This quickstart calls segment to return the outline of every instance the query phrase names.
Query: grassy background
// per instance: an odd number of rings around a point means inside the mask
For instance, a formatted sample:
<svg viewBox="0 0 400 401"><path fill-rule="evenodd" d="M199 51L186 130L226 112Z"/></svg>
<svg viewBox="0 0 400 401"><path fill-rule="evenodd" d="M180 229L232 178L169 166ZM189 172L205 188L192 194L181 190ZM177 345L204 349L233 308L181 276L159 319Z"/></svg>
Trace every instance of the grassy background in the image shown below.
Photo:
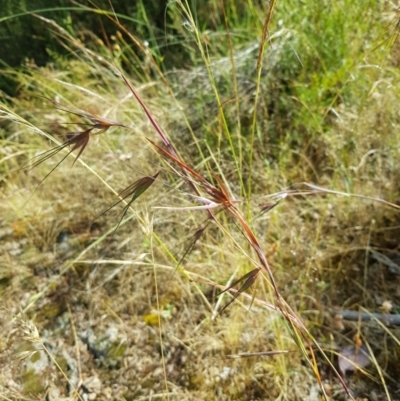
<svg viewBox="0 0 400 401"><path fill-rule="evenodd" d="M202 226L207 216L204 211L157 210L152 207L194 205L179 175L149 147L144 137L159 141L143 112L111 65L124 70L184 160L211 181L219 175L234 198L245 200L238 205L259 239L283 295L336 366L338 351L359 341L370 347L373 363L345 380L357 399L397 399L400 349L398 328L386 328L376 322L346 322L334 317L335 308L400 314L399 275L373 256L376 251L398 262L399 212L380 203L348 196L316 195L289 197L260 218L260 207L270 201L271 194L309 182L337 191L384 199L399 204L399 52L397 38L397 11L389 1L276 2L261 71L256 68L263 25L268 12L265 2L226 0L163 4L157 8L139 0L128 9L113 0L116 17L108 2L92 4L51 3L58 10L16 17L21 9L2 8L0 30L19 30L24 41L30 29L40 30L43 40L32 34L33 55L26 53L27 62L4 59L2 76L15 83L2 86L0 132L1 221L0 225L1 363L0 392L10 399L73 398L73 388L95 399L147 400L151 395L162 399L275 400L319 400L317 380L281 316L265 307L261 301L275 303L267 278L260 278L254 288L256 303L242 295L208 326L211 317L231 299L229 295L217 297L220 288L251 271L255 257L235 222L222 212L217 216L222 228L212 224L177 271L176 267L197 228ZM124 123L132 130L114 128L93 138L73 169L70 156L44 182L40 182L62 157L57 156L29 171L18 171L30 158L56 145L79 119L55 109L38 95ZM116 200L115 194L142 176L161 172L160 179L135 203L116 233L122 205L97 219L96 217ZM317 354L323 385L328 396L336 400L347 399L331 367ZM291 350L285 355L227 359L226 354ZM24 318L13 325L13 316L25 309ZM28 321L33 321L38 331L37 336Z"/></svg>

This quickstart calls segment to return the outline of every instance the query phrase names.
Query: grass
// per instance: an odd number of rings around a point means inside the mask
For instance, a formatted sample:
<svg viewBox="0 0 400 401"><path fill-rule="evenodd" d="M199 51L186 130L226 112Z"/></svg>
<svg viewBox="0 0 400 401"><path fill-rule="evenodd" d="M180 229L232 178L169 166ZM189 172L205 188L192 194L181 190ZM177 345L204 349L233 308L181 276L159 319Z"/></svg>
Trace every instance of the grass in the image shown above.
<svg viewBox="0 0 400 401"><path fill-rule="evenodd" d="M230 1L192 10L186 2L173 2L166 10L172 22L162 38L148 24L149 42L125 30L120 19L114 19L119 32L108 47L101 41L86 43L45 17L37 14L72 53L72 60L59 57L54 67L27 66L13 73L20 84L20 95L16 99L1 98L1 150L2 204L0 284L2 291L2 392L7 399L33 399L58 392L58 397L83 398L95 393L99 399L254 399L318 399L346 399L346 387L354 398L396 399L398 372L398 329L367 322L346 322L334 316L336 308L377 312L389 300L392 313L399 313L398 276L371 256L373 250L393 256L398 248L398 210L378 200L399 204L398 171L398 61L394 11L386 2L355 4L346 0L324 4L271 3L269 11L263 4ZM346 378L344 387L333 369L341 348L361 343L367 344L372 355L370 365ZM167 70L162 60L164 38L178 47L184 62ZM33 327L36 334L34 342L23 333ZM127 201L102 214L121 198ZM125 81L115 68L128 70ZM101 13L93 4L84 11ZM327 189L306 186L304 181ZM146 22L144 6L141 17Z"/></svg>

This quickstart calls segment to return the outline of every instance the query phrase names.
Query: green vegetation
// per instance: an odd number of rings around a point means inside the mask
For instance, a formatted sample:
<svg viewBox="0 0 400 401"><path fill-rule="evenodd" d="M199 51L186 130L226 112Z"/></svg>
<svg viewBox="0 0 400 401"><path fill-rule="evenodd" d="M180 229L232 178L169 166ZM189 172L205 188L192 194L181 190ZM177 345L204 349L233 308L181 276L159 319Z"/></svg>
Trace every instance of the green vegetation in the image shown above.
<svg viewBox="0 0 400 401"><path fill-rule="evenodd" d="M343 321L338 310L360 311L367 317L373 313L400 314L398 254L400 189L399 48L397 40L397 11L390 2L313 1L216 1L133 2L130 9L123 1L43 2L15 5L6 1L6 14L0 16L0 33L11 33L3 42L12 49L11 35L16 32L27 41L13 60L3 58L0 105L0 287L2 328L0 332L0 393L9 399L98 399L144 400L152 396L163 399L273 400L362 399L395 399L399 385L400 331L373 318L369 321ZM337 357L348 346L365 347L370 356L369 363L340 382Z"/></svg>

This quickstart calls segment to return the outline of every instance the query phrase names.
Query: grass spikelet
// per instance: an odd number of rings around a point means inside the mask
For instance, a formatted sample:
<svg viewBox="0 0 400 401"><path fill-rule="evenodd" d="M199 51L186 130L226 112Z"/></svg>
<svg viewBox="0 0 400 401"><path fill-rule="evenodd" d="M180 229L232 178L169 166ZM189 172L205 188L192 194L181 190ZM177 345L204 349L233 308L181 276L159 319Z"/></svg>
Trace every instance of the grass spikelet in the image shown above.
<svg viewBox="0 0 400 401"><path fill-rule="evenodd" d="M127 128L126 126L117 122L96 115L96 114L77 109L67 107L49 98L41 96L52 103L58 109L90 121L90 127L83 131L68 132L66 135L66 140L62 144L40 154L29 160L20 170L29 171L51 158L66 148L71 147L67 154L62 157L62 158L39 183L31 195L31 198L38 188L59 166L70 154L76 150L79 150L72 165L74 165L80 157L87 146L91 135L98 135L107 131L111 127L120 127ZM29 164L31 160L35 160L33 163Z"/></svg>
<svg viewBox="0 0 400 401"><path fill-rule="evenodd" d="M131 207L132 203L146 191L155 181L159 175L160 171L152 176L146 176L139 179L118 193L118 198L122 198L116 202L98 216L97 216L95 220L99 218L129 197L132 196L128 203L125 206L122 211L122 215L118 223L114 232L118 229L129 208Z"/></svg>
<svg viewBox="0 0 400 401"><path fill-rule="evenodd" d="M65 106L58 102L54 100L47 97L41 96L43 98L47 100L52 103L55 107L57 109L77 116L89 120L93 130L94 129L100 130L95 133L98 134L102 133L106 131L111 127L120 127L127 128L126 126L120 123L97 115L91 112Z"/></svg>
<svg viewBox="0 0 400 401"><path fill-rule="evenodd" d="M80 149L73 163L74 164L78 159L86 147L88 143L90 138L90 134L93 128L91 128L84 131L70 132L66 133L67 139L65 142L60 145L53 148L34 157L27 162L28 166L24 166L22 169L26 171L29 171L36 167L50 158L54 156L65 148L72 146L72 148L50 172L42 181L43 181L75 150ZM39 159L30 164L28 163L34 159Z"/></svg>
<svg viewBox="0 0 400 401"><path fill-rule="evenodd" d="M89 143L90 135L98 135L107 131L109 128L114 126L127 128L123 124L98 116L94 114L77 109L69 108L49 98L42 97L54 104L57 109L70 113L88 120L90 121L90 128L83 131L69 132L66 134L67 140L60 145L53 148L36 156L32 160L38 158L40 159L22 168L25 170L30 170L52 157L67 147L72 146L72 148L41 182L43 182L65 159L70 154L75 150L79 149L78 153L73 164L77 161Z"/></svg>
<svg viewBox="0 0 400 401"><path fill-rule="evenodd" d="M260 274L260 269L258 268L254 269L238 279L238 280L234 281L231 285L219 293L218 295L222 295L224 293L232 290L237 284L242 283L240 287L237 290L230 301L221 309L219 313L222 313L231 303L235 301L238 296L239 296L245 291L252 287L255 282L257 279L259 272Z"/></svg>

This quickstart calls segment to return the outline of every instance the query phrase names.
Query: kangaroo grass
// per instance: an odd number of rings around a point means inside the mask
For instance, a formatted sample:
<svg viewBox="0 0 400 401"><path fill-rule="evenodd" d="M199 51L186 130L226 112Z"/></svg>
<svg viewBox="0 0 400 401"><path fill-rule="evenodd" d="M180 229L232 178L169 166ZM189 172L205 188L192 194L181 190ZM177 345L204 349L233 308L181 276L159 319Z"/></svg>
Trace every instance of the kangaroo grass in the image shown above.
<svg viewBox="0 0 400 401"><path fill-rule="evenodd" d="M88 119L92 125L92 129L100 129L95 133L98 134L103 133L113 126L117 126L127 128L126 126L120 123L97 115L93 113L78 109L67 107L52 99L43 96L39 96L51 102L58 109L80 117Z"/></svg>
<svg viewBox="0 0 400 401"><path fill-rule="evenodd" d="M125 82L144 110L150 122L153 126L161 139L163 145L159 145L154 141L147 138L148 143L157 151L161 158L165 159L177 165L181 171L180 177L189 184L195 194L190 194L193 199L203 204L202 206L192 206L180 208L170 207L156 207L173 210L206 210L209 215L209 219L205 225L197 230L191 240L188 248L181 259L177 264L178 267L192 250L211 220L217 221L211 209L218 208L232 217L240 228L250 246L257 256L257 261L250 259L256 267L240 277L221 291L219 295L228 292L232 293L232 299L221 308L219 315L241 295L251 297L251 303L260 301L247 293L256 283L262 273L266 274L267 281L274 294L275 300L274 310L281 315L293 340L312 368L323 393L324 391L316 360L314 349L317 348L324 356L338 377L348 395L353 399L347 386L336 371L315 340L281 295L266 256L257 237L236 205L243 200L237 200L232 197L223 181L214 173L212 177L214 184L183 161L149 110L131 84L123 77ZM27 168L35 167L69 146L71 149L48 175L73 151L78 150L78 154L74 162L81 156L89 141L91 134L100 134L114 126L128 128L122 124L100 117L94 114L79 110L67 108L56 102L49 100L59 109L73 114L90 121L90 127L83 132L69 132L67 141L51 150L39 155L39 159ZM151 187L161 172L157 172L155 175L142 177L117 194L120 199L105 211L99 217L126 199L132 197L122 211L122 216L114 230L118 229L133 202ZM261 214L268 212L287 196L303 196L313 194L332 194L350 196L352 195L337 191L329 190L307 183L302 184L308 188L304 190L290 189L269 195L272 201L261 205ZM400 207L385 200L353 195L361 198L378 201L398 209Z"/></svg>
<svg viewBox="0 0 400 401"><path fill-rule="evenodd" d="M260 96L263 83L262 73L266 50L274 35L269 35L270 28L273 13L279 13L278 1L270 1L268 5L262 7L268 12L263 14L255 11L260 11L253 4L249 8L254 7L253 12L255 17L262 22L262 32L260 32L261 39L258 41L259 55L249 62L254 61L256 76L254 82L256 82L255 90L252 89L251 107L248 107L248 103L240 102L241 94L236 77L240 77L240 71L235 69L234 52L236 44L232 42L236 39L238 31L235 25L231 24L232 28L229 28L228 23L232 21L232 12L228 9L225 14L225 7L234 2L220 2L224 12L224 22L228 33L233 89L231 92L236 94L233 96L236 104L236 128L232 128L230 120L226 124L223 107L226 96L222 95L224 92L219 89L218 77L215 80L211 71L212 61L214 56L210 34L205 31L204 34L197 30L195 20L193 20L188 3L190 2L177 0L167 7L172 7L176 4L183 9L182 16L185 17L183 27L189 28L192 41L195 41L201 51L203 60L209 72L212 89L215 90L215 98L219 110L213 111L215 118L218 115L219 126L214 132L220 146L223 135L226 134L226 139L232 150L230 154L233 157L233 160L230 159L227 162L231 167L234 162L238 170L236 179L240 182L240 196L245 196L244 200L235 197L235 191L231 190L230 181L225 178L232 175L226 166L224 159L217 160L219 155L223 154L217 145L217 149L208 149L212 159L215 153L215 160L212 163L205 163L208 158L204 157L200 150L200 156L204 164L198 167L200 164L194 165L193 161L186 157L183 158L179 152L186 149L178 148L178 142L172 140L165 134L139 95L140 92L137 86L130 84L129 81L122 75L122 78L129 89L143 109L147 118L155 129L160 139L146 138L148 146L152 148L162 161L161 163L170 167L168 175L160 174L158 167L151 168L151 173L141 174L139 180L138 177L131 179L135 181L120 192L114 191L111 185L104 180L93 170L93 172L118 198L114 198L114 203L98 217L99 217L122 202L124 207L111 228L97 240L85 248L85 250L73 260L69 260L60 264L61 272L51 279L51 281L46 288L41 287L41 292L36 295L33 295L27 307L28 310L37 299L46 293L55 281L59 280L74 264L82 262L82 259L85 255L93 255L87 252L95 246L100 244L107 236L112 236L120 226L135 218L142 229L146 223L141 222L141 215L132 208L133 203L152 186L152 193L159 197L159 192L153 184L157 180L157 185L163 179L179 177L173 187L176 195L178 192L188 198L189 196L191 201L190 205L169 205L164 201L162 207L157 205L155 213L166 214L165 210L185 212L188 211L191 219L195 213L191 212L205 210L204 216L207 216L201 224L195 224L182 256L176 258L170 253L167 258L170 263L166 263L165 269L173 272L186 262L188 256L197 245L209 246L209 243L199 244L208 229L212 227L220 230L222 236L229 241L223 242L216 238L213 248L211 244L210 249L222 258L230 251L224 248L227 242L229 242L235 252L231 258L228 257L226 261L228 263L219 265L218 258L209 257L207 274L197 269L192 273L188 265L188 271L183 268L178 272L188 278L192 286L198 288L200 296L203 296L203 302L209 306L210 310L214 309L217 313L215 315L213 313L210 321L217 326L226 316L220 316L222 312L227 312L228 305L230 308L235 300L238 304L254 308L251 313L267 307L272 317L277 318L273 320L276 329L276 345L272 347L261 348L267 352L245 352L236 354L236 351L227 351L232 354L231 357L255 357L255 356L287 354L293 352L293 343L288 346L283 344L287 341L289 333L297 348L297 353L303 356L303 360L307 361L307 371L310 365L321 388L321 391L324 393L316 360L318 358L325 358L332 369L340 380L342 380L321 348L318 345L317 341L308 330L308 324L303 323L300 318L301 315L292 310L292 303L287 302L281 294L284 294L278 280L276 282L274 276L278 279L281 275L274 265L269 266L271 254L265 253L265 238L271 238L271 231L275 230L274 221L276 216L265 216L268 213L269 215L273 209L283 205L288 217L297 217L296 214L308 213L307 206L300 210L297 207L300 202L296 202L296 207L289 207L290 213L288 213L286 207L292 200L291 197L300 197L301 202L310 195L324 196L325 198L334 196L349 197L359 200L378 202L379 204L399 209L399 206L382 199L328 189L307 182L293 185L282 191L257 198L254 196L255 189L253 187L258 185L256 177L260 177L264 170L260 168L259 174L257 171L258 166L257 136L264 134L264 129L259 118L262 100ZM158 74L164 80L164 78L157 60L159 49L148 47L135 36L131 36L128 30L124 30L118 19L120 17L118 14L104 12L93 4L92 8L82 6L82 10L100 15L106 15L125 36L128 36L134 45L133 47L125 42L117 42L126 44L127 49L139 48L143 58L138 57L129 60L116 57L114 59L111 53L111 43L107 43L111 56L106 53L106 47L102 47L102 53L98 53L105 57L102 58L62 31L50 20L42 19L62 33L57 36L70 43L71 46L71 52L79 58L86 61L89 67L96 71L96 77L102 75L101 82L107 82L107 73L111 72L114 80L120 76L120 74L115 74L115 67L110 67L108 60L112 58L112 63L118 63L124 61L124 67L139 71L143 75L140 78L146 83ZM84 162L88 153L83 155L92 135L97 135L106 132L110 127L131 128L88 112L77 109L69 108L47 98L58 110L72 114L74 116L71 120L77 119L82 120L82 123L79 123L80 129L73 129L67 134L65 142L59 143L55 137L41 132L40 135L46 136L59 145L31 159L30 164L22 169L29 170L35 168L61 152L62 158L41 182L43 182L70 155L74 158L72 165L75 165L76 161L90 169ZM334 106L339 110L338 117L346 111L347 103L351 104L351 97L346 94L344 88L349 86L347 79L341 84L340 71L336 74L335 70L335 78L337 74L339 77L333 84L341 88L331 99L325 102L325 97L322 102L318 97L319 104L327 104L321 112L314 107L315 100L311 97L314 93L325 93L331 80L328 74L321 84L318 78L318 72L315 73L316 86L310 87L310 99L306 98L308 90L302 89L302 82L303 73L293 79L293 76L290 75L290 80L280 80L281 76L277 73L276 82L279 87L282 82L288 83L292 99L299 100L299 104L308 111L312 117L323 115L324 119ZM145 245L151 244L152 268L160 268L155 263L155 250L158 255L161 251L166 254L171 251L157 237L157 232L149 231L148 240ZM285 182L293 182L293 178L295 181L308 181L310 176L307 175L307 178L294 178L300 176L296 174L288 174L288 177L285 177L287 165L284 159L281 166L279 166L279 176L275 176L278 179L275 181L272 175L268 177L272 185L279 187L281 178ZM214 308L211 308L210 302L197 285L200 282L208 288L215 287L220 297ZM268 229L270 229L268 235L260 234L254 228L253 223L258 218L264 215L265 221L261 222L258 227L262 225L263 230L265 222L271 217ZM216 283L219 279L208 273L210 269L218 271L217 277L226 276L226 271L221 270L228 265L230 280L224 286ZM280 231L275 235L283 244L289 238L289 243L298 241L291 232ZM300 277L296 277L302 285L301 276L306 276L306 272L302 271L299 274L300 266L287 266L293 270L297 269L294 274L295 277L298 272ZM274 114L265 113L265 119L274 127ZM323 55L320 56L319 51L312 52L312 59L318 58L318 61L325 61ZM304 62L304 77L307 71L314 71L312 64ZM190 194L179 191L179 187L183 184L190 187ZM314 131L313 125L308 124L310 121L304 120L304 125L310 132ZM266 334L257 323L256 333L260 337ZM163 308L158 298L157 280L156 280L157 310ZM246 108L250 117L248 122L241 117ZM207 258L208 254L200 254L200 266ZM322 133L329 132L324 129L327 128L321 124L318 124L318 133L320 129ZM284 371L285 377L279 377L284 383L290 375L289 372ZM297 124L299 119L295 111L290 115ZM275 130L268 128L268 136L272 138L275 135ZM274 94L271 92L272 104L276 103L280 107L278 103L282 98L274 100ZM285 388L285 394L288 399L292 397L290 389ZM300 48L299 54L306 59L308 53ZM350 158L357 154L348 150L347 159L350 162ZM334 127L334 118L329 118L329 128ZM295 91L292 94L292 84L299 88L300 94ZM340 189L340 185L328 184L327 187ZM285 363L291 358L287 356L278 359ZM325 69L329 72L331 67L327 58ZM132 269L132 277L137 281L137 272ZM343 387L352 399L354 398L349 394L349 391L344 382L342 381ZM108 90L111 92L116 88L109 82ZM261 296L256 291L262 289L267 297ZM282 253L292 252L291 246L288 246ZM284 18L285 24L290 20L289 12ZM345 60L345 57L337 57L337 53L331 52L339 60ZM196 137L192 142L198 146L199 140ZM298 48L294 42L293 48L290 43L288 44L296 53L295 48ZM318 167L314 168L311 161L310 166L313 168L313 172L318 171ZM302 263L301 257L296 258L296 263ZM313 24L305 19L302 22L303 25L305 20L314 29ZM181 238L179 229L176 232L179 240ZM161 326L160 327L160 343L162 348ZM304 287L299 287L296 291L304 291ZM373 134L364 136L370 140ZM394 44L395 37L387 46ZM363 115L360 113L358 119L363 120ZM249 320L244 321L250 329ZM167 387L164 396L168 397L168 390ZM240 235L235 237L236 228ZM341 112L337 106L344 106ZM301 170L301 164L294 164ZM226 46L221 45L226 54ZM168 302L170 299L166 298L161 301ZM214 316L219 316L219 320L214 320ZM165 381L167 380L167 373L164 372ZM288 124L290 134L292 125ZM301 96L301 89L306 95ZM155 239L157 244L153 244L152 239ZM168 82L165 89L169 91ZM343 164L339 159L337 165ZM284 225L295 224L284 222ZM319 92L316 90L321 86L321 91ZM123 242L130 240L128 236ZM382 376L377 363L378 372ZM197 47L193 46L194 51L197 51ZM133 56L134 51L128 50ZM74 79L79 82L79 79L74 76ZM128 94L126 101L132 95ZM303 119L299 125L303 126ZM249 137L244 141L247 133ZM322 165L321 172L326 165ZM256 32L257 29L252 29L252 32ZM340 33L338 33L338 39L340 40ZM352 56L345 54L346 58ZM385 115L384 106L382 114ZM205 166L206 174L202 168ZM284 143L279 141L279 146ZM286 327L282 327L282 321ZM285 261L284 257L279 259ZM336 29L333 36L336 36ZM277 136L280 137L277 129ZM119 179L114 176L112 179ZM293 249L294 253L298 248ZM347 171L343 167L343 172ZM147 225L152 227L152 223ZM305 229L302 233L307 233ZM304 254L308 252L306 248ZM327 180L330 179L329 173ZM128 61L134 60L134 63ZM183 81L180 84L185 85ZM197 101L200 104L202 100ZM355 129L352 132L359 131ZM236 133L237 133L237 142L236 142ZM318 177L318 174L315 174L315 177ZM313 262L308 263L311 266ZM283 273L289 275L289 272ZM326 400L328 397L324 394ZM162 212L157 211L163 209Z"/></svg>
<svg viewBox="0 0 400 401"><path fill-rule="evenodd" d="M312 367L322 392L327 400L320 375L312 345L313 343L322 351L318 344L280 294L273 274L258 239L235 205L236 201L232 199L226 187L220 178L214 175L217 186L212 185L207 179L187 165L179 156L147 107L127 79L122 77L144 110L149 120L159 135L166 149L165 149L148 138L149 143L157 149L162 157L166 158L175 163L181 168L186 180L196 192L195 198L205 205L201 206L182 208L186 210L203 209L210 213L210 209L220 207L236 219L252 249L257 253L258 261L257 267L232 283L229 287L224 289L221 293L233 291L236 285L240 284L231 301L223 307L222 311L226 309L236 298L254 285L261 271L267 272L268 281L275 295L276 309L286 321L286 325L294 341ZM353 399L348 388L338 373L333 367L344 389L351 399ZM204 191L210 198L205 197L200 194L200 190ZM264 207L266 213L271 207ZM195 235L194 242L198 240ZM328 363L332 365L327 356ZM281 197L287 196L280 193ZM200 230L200 236L204 230Z"/></svg>
<svg viewBox="0 0 400 401"><path fill-rule="evenodd" d="M39 183L34 190L31 196L35 193L38 188L57 168L70 154L76 150L79 150L72 165L74 165L88 145L91 135L98 135L107 131L112 126L128 128L120 123L96 115L96 114L77 109L69 108L49 98L43 96L39 96L53 103L57 109L61 110L80 117L90 121L90 124L85 124L91 127L83 131L68 132L66 135L67 140L60 145L55 147L36 156L29 160L21 169L27 171L31 170L60 152L66 148L71 147L67 154L53 167ZM36 160L32 163L28 164L31 160Z"/></svg>
<svg viewBox="0 0 400 401"><path fill-rule="evenodd" d="M88 143L90 138L90 134L93 129L93 127L84 131L70 132L66 133L67 140L62 144L40 154L34 157L28 161L26 166L24 166L20 169L27 171L31 170L52 157L61 151L65 148L72 146L72 148L50 172L45 178L46 178L75 150L80 149L73 163L73 166L77 160L83 152L86 147ZM28 163L37 158L40 159L35 161L31 164Z"/></svg>
<svg viewBox="0 0 400 401"><path fill-rule="evenodd" d="M96 220L112 209L127 198L132 195L132 197L122 210L122 215L115 229L114 233L116 232L133 202L147 190L154 182L160 173L161 172L157 172L154 176L146 176L139 179L120 192L116 195L122 199L116 202L93 220Z"/></svg>
<svg viewBox="0 0 400 401"><path fill-rule="evenodd" d="M243 282L240 287L230 301L221 309L219 313L221 313L233 302L234 302L239 295L248 289L252 287L256 280L260 271L261 270L257 268L249 272L234 282L228 287L219 293L218 296L219 296L226 292L231 290L232 289L238 284Z"/></svg>

